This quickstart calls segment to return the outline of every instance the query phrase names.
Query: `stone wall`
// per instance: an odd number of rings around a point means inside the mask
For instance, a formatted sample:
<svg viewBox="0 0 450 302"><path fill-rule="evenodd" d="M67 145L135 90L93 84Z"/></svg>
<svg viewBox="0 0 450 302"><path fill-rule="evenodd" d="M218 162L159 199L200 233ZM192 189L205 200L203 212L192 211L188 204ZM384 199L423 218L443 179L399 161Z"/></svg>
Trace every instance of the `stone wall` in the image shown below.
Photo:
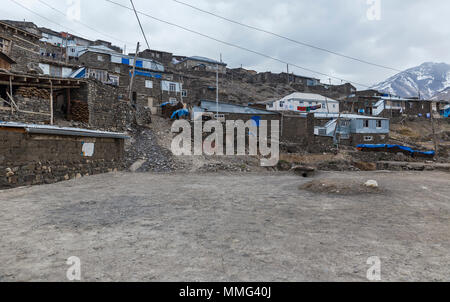
<svg viewBox="0 0 450 302"><path fill-rule="evenodd" d="M426 117L426 115L432 112L432 103L428 101L413 101L411 102L407 102L406 105L405 113L406 115L415 116L419 116L419 114L420 114L425 117Z"/></svg>
<svg viewBox="0 0 450 302"><path fill-rule="evenodd" d="M1 37L10 41L10 48L7 53L17 64L12 64L12 71L17 72L27 72L28 70L27 65L32 62L37 65L40 57L40 52L39 39L33 35L24 33L20 30L15 30L14 28L0 24L0 37Z"/></svg>
<svg viewBox="0 0 450 302"><path fill-rule="evenodd" d="M134 116L134 111L130 103L124 100L124 96L125 92L120 88L109 85L106 85L94 80L88 80L87 84L78 89L72 89L71 92L72 100L87 102L89 110L89 123L91 127L96 128L114 131L123 131L133 122Z"/></svg>
<svg viewBox="0 0 450 302"><path fill-rule="evenodd" d="M45 184L77 178L85 176L121 170L123 166L124 150L124 140L108 138L89 138L66 136L27 134L18 130L0 129L0 189L10 188L27 185ZM83 157L81 144L85 143L95 143L95 150L92 157Z"/></svg>
<svg viewBox="0 0 450 302"><path fill-rule="evenodd" d="M387 134L352 134L351 136L350 145L352 146L356 146L360 144L387 144L389 141L389 135ZM366 142L365 137L372 137L372 141L367 141Z"/></svg>
<svg viewBox="0 0 450 302"><path fill-rule="evenodd" d="M20 111L15 110L11 112L10 107L0 107L0 121L21 122L41 124L49 124L51 116L50 115L50 103L49 99L45 99L33 97L24 97L21 95L17 94L14 96L14 100L20 110Z"/></svg>

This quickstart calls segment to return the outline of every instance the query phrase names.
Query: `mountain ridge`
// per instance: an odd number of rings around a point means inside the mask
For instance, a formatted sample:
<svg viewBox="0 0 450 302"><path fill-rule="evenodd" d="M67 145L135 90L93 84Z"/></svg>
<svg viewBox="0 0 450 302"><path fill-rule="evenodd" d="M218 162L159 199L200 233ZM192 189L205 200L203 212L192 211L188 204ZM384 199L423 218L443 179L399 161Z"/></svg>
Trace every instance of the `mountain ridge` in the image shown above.
<svg viewBox="0 0 450 302"><path fill-rule="evenodd" d="M418 66L410 68L389 78L388 79L373 86L370 88L382 92L407 98L420 96L421 98L430 99L436 96L450 88L450 64L445 63L426 62ZM448 91L449 96L450 98L450 91Z"/></svg>

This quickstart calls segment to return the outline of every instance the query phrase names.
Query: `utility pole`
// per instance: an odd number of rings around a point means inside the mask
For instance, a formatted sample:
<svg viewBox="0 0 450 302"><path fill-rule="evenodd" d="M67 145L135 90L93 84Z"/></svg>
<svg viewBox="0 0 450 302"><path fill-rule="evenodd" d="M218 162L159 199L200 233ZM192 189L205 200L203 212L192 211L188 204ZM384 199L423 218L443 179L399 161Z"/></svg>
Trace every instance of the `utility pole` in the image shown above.
<svg viewBox="0 0 450 302"><path fill-rule="evenodd" d="M216 64L216 100L217 110L217 114L216 119L220 118L219 117L219 66L220 65Z"/></svg>
<svg viewBox="0 0 450 302"><path fill-rule="evenodd" d="M290 82L289 75L289 64L287 64L287 82L288 86Z"/></svg>
<svg viewBox="0 0 450 302"><path fill-rule="evenodd" d="M132 76L130 81L129 88L129 98L128 98L131 103L132 97L132 92L133 84L135 76L136 66L137 57L139 50L140 44L138 41L136 51L133 64Z"/></svg>
<svg viewBox="0 0 450 302"><path fill-rule="evenodd" d="M130 0L131 3L135 14L140 27L141 31L143 35L148 48L150 51L150 46L144 31L138 15L133 2L134 1Z"/></svg>
<svg viewBox="0 0 450 302"><path fill-rule="evenodd" d="M437 141L435 125L434 116L433 108L432 103L430 103L431 113L431 120L432 130L434 146L435 152L437 156L439 151L439 146Z"/></svg>
<svg viewBox="0 0 450 302"><path fill-rule="evenodd" d="M50 125L53 125L54 123L53 105L53 85L51 79L50 81L50 114L51 118L50 121Z"/></svg>

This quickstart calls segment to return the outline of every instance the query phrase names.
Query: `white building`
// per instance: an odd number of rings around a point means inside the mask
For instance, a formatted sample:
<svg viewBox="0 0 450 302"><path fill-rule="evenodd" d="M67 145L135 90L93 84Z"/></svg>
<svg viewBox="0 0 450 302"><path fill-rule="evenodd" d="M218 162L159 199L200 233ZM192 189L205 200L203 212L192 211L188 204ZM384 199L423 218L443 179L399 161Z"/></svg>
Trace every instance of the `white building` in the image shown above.
<svg viewBox="0 0 450 302"><path fill-rule="evenodd" d="M283 98L272 103L267 105L267 110L278 111L292 111L301 112L324 113L339 113L339 102L335 100L328 98L318 94L306 93L301 93L297 92L289 95Z"/></svg>

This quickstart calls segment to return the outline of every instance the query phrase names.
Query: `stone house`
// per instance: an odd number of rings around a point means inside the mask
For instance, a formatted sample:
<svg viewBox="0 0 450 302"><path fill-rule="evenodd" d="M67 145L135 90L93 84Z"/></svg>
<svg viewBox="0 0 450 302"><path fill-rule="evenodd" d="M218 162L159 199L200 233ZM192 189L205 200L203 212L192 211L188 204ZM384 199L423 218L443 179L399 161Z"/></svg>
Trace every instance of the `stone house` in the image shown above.
<svg viewBox="0 0 450 302"><path fill-rule="evenodd" d="M403 115L419 117L420 116L427 117L433 112L437 112L438 109L435 101L414 99L408 99L396 97L385 94L372 90L368 90L352 95L348 98L341 101L341 112L388 118L399 117Z"/></svg>
<svg viewBox="0 0 450 302"><path fill-rule="evenodd" d="M160 51L156 50L146 49L145 51L139 52L138 57L147 59L151 59L161 63L166 67L168 67L172 62L173 54L168 52ZM135 55L130 53L130 57Z"/></svg>
<svg viewBox="0 0 450 302"><path fill-rule="evenodd" d="M3 21L0 21L0 51L4 53L17 63L12 66L11 71L26 73L30 70L29 62L34 62L36 65L39 61L40 53L39 54L40 48L39 41L41 36L32 33Z"/></svg>
<svg viewBox="0 0 450 302"><path fill-rule="evenodd" d="M228 64L204 57L196 56L188 57L174 64L175 69L179 70L192 71L197 71L216 72L218 68L220 74L226 74L227 70L226 65Z"/></svg>
<svg viewBox="0 0 450 302"><path fill-rule="evenodd" d="M136 61L136 68L131 97L131 102L140 107L146 107L151 108L151 112L157 113L159 106L166 102L175 103L179 102L188 97L187 91L183 86L182 78L178 75L166 72L164 66L160 63L152 59L138 57ZM83 66L75 75L75 77L84 78L92 78L107 84L119 87L123 91L124 99L128 99L128 91L131 81L134 62L134 57L114 52L102 46L103 47L90 47L80 52L77 62Z"/></svg>
<svg viewBox="0 0 450 302"><path fill-rule="evenodd" d="M277 100L267 104L267 110L280 111L303 112L326 113L339 113L339 102L335 100L328 98L318 94L304 93L296 92L284 97L284 98Z"/></svg>

